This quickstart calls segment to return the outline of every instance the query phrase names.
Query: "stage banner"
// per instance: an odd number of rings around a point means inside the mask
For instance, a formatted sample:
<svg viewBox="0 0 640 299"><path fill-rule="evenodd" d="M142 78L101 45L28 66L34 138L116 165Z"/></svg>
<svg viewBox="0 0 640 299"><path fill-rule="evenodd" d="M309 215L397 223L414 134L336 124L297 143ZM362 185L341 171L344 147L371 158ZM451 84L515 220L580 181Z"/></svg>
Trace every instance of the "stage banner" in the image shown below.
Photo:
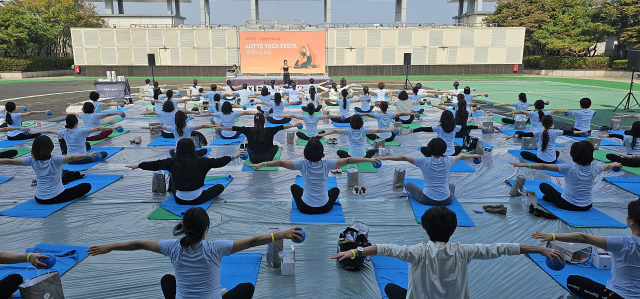
<svg viewBox="0 0 640 299"><path fill-rule="evenodd" d="M255 73L264 74L283 73L284 60L287 60L290 73L325 73L325 68L326 64L325 57L325 31L305 32L288 32L284 31L272 32L262 32L240 31L240 63L241 73L248 74Z"/></svg>

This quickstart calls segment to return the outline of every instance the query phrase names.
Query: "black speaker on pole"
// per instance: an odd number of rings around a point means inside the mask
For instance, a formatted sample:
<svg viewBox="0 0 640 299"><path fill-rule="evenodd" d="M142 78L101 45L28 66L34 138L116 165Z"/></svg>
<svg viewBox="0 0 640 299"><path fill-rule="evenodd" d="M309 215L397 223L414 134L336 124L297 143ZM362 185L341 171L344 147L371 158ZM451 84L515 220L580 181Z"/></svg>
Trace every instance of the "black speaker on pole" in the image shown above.
<svg viewBox="0 0 640 299"><path fill-rule="evenodd" d="M411 59L412 53L404 53L404 65L411 65Z"/></svg>
<svg viewBox="0 0 640 299"><path fill-rule="evenodd" d="M148 55L147 53L148 59L148 66L152 66L150 67L156 66L155 55L156 54L150 53Z"/></svg>
<svg viewBox="0 0 640 299"><path fill-rule="evenodd" d="M628 53L627 57L628 57L627 71L631 71L633 67L636 70L640 70L640 50L630 50Z"/></svg>

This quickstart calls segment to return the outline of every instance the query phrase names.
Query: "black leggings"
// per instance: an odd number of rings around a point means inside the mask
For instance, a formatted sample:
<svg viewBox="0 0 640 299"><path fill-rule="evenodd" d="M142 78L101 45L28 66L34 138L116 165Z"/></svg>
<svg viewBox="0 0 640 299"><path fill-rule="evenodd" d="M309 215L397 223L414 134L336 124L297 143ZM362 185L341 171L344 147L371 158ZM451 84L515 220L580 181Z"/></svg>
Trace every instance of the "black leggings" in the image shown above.
<svg viewBox="0 0 640 299"><path fill-rule="evenodd" d="M222 184L217 184L207 189L202 191L201 195L197 198L193 200L183 200L179 198L175 195L175 190L174 193L174 198L177 204L182 205L199 205L204 203L210 200L215 198L223 192L225 188Z"/></svg>
<svg viewBox="0 0 640 299"><path fill-rule="evenodd" d="M161 132L161 136L165 138L175 138L174 134L173 133L165 132L163 129Z"/></svg>
<svg viewBox="0 0 640 299"><path fill-rule="evenodd" d="M588 278L576 275L570 275L567 279L567 286L569 290L577 295L581 298L586 299L622 299L624 298L612 291L607 289L606 286L592 280Z"/></svg>
<svg viewBox="0 0 640 299"><path fill-rule="evenodd" d="M362 110L362 108L360 107L354 107L354 110L360 113L368 113L372 111L374 107L370 105L368 110Z"/></svg>
<svg viewBox="0 0 640 299"><path fill-rule="evenodd" d="M0 152L0 158L12 158L19 154L17 150L7 150L3 152ZM1 296L0 298L2 298Z"/></svg>
<svg viewBox="0 0 640 299"><path fill-rule="evenodd" d="M23 283L23 277L18 274L12 274L0 280L0 299L6 299L10 298L13 294L15 292L19 289L19 285Z"/></svg>
<svg viewBox="0 0 640 299"><path fill-rule="evenodd" d="M91 158L92 157L88 157L84 159L71 162L68 164L87 164L96 162ZM101 155L103 160L107 158L108 154L105 152L100 152Z"/></svg>
<svg viewBox="0 0 640 299"><path fill-rule="evenodd" d="M421 146L420 150L423 155L427 157L431 157L432 156L430 152L426 146L422 147ZM454 154L451 156L455 156L458 155L461 151L462 150L461 146L456 145L454 149Z"/></svg>
<svg viewBox="0 0 640 299"><path fill-rule="evenodd" d="M251 283L240 283L232 289L227 291L226 295L220 296L224 299L250 299L253 297L255 286ZM161 282L161 286L163 294L165 299L175 299L177 291L177 285L175 275L167 274L162 277Z"/></svg>
<svg viewBox="0 0 640 299"><path fill-rule="evenodd" d="M366 137L371 140L376 140L381 138L376 135L377 134L367 134ZM396 136L392 134L392 136L388 138L385 139L385 142L390 142L394 140Z"/></svg>
<svg viewBox="0 0 640 299"><path fill-rule="evenodd" d="M552 164L556 163L559 156L559 152L557 150L556 153L556 159L553 161L545 161L541 159L535 154L530 152L523 151L521 152L520 153L521 157L527 160L537 163Z"/></svg>
<svg viewBox="0 0 640 299"><path fill-rule="evenodd" d="M314 112L319 112L321 110L322 106L323 105L319 105L315 108ZM307 112L309 112L306 106L303 106L301 109L305 112L309 113Z"/></svg>
<svg viewBox="0 0 640 299"><path fill-rule="evenodd" d="M616 154L608 154L607 153L606 158L612 162L616 162L620 163L624 166L631 167L640 167L640 160L631 158L623 158L620 156Z"/></svg>
<svg viewBox="0 0 640 299"><path fill-rule="evenodd" d="M552 203L559 208L564 210L575 211L586 211L592 207L592 203L587 206L583 207L572 204L563 199L560 192L559 192L554 188L550 185L546 183L541 183L539 186L540 190L544 195L542 199L548 202Z"/></svg>
<svg viewBox="0 0 640 299"><path fill-rule="evenodd" d="M338 149L337 154L340 158L346 158L351 157L348 153L348 152L343 150L339 150ZM366 153L365 158L369 158L373 157L376 153L377 151L373 149L369 149L371 150L367 150Z"/></svg>
<svg viewBox="0 0 640 299"><path fill-rule="evenodd" d="M340 191L337 187L331 188L328 192L329 200L325 205L318 207L312 207L307 205L302 199L304 189L298 185L294 184L289 188L295 201L297 207L302 213L307 214L324 214L329 212L333 207L339 195Z"/></svg>
<svg viewBox="0 0 640 299"><path fill-rule="evenodd" d="M218 136L223 139L234 139L238 138L241 134L241 132L237 131L236 131L234 135L230 137L227 137L221 134L220 135L220 131L218 131Z"/></svg>
<svg viewBox="0 0 640 299"><path fill-rule="evenodd" d="M325 105L328 106L332 106L336 107L340 105L338 103L328 102L325 101Z"/></svg>
<svg viewBox="0 0 640 299"><path fill-rule="evenodd" d="M27 134L21 133L15 136L7 136L7 139L10 140L26 140L33 139L40 136L42 134Z"/></svg>
<svg viewBox="0 0 640 299"><path fill-rule="evenodd" d="M288 73L283 73L283 80L285 85L289 85L291 81L290 77L290 73L286 72Z"/></svg>
<svg viewBox="0 0 640 299"><path fill-rule="evenodd" d="M276 155L279 149L280 148L276 145L272 145L271 149L267 152L262 154L258 154L254 152L249 148L247 150L250 159L253 164L264 163L262 162L272 161Z"/></svg>
<svg viewBox="0 0 640 299"><path fill-rule="evenodd" d="M385 293L389 299L405 299L407 294L407 289L401 287L397 285L392 283L388 283L385 287L384 289Z"/></svg>
<svg viewBox="0 0 640 299"><path fill-rule="evenodd" d="M402 122L402 124L411 124L413 121L415 117L412 115L411 115L408 120L403 120L398 117L395 118L395 122ZM422 108L421 110L423 110Z"/></svg>
<svg viewBox="0 0 640 299"><path fill-rule="evenodd" d="M345 119L343 120L339 117L335 118L331 118L331 121L337 123L350 123L351 117L345 117Z"/></svg>
<svg viewBox="0 0 640 299"><path fill-rule="evenodd" d="M40 199L37 197L35 197L36 202L40 204L57 204L66 202L77 199L86 195L91 189L91 183L81 183L73 187L67 188L62 192L56 196L50 199Z"/></svg>
<svg viewBox="0 0 640 299"><path fill-rule="evenodd" d="M283 118L279 120L277 120L270 116L269 116L265 118L269 123L276 124L286 124L290 122L291 120L291 118Z"/></svg>
<svg viewBox="0 0 640 299"><path fill-rule="evenodd" d="M300 139L306 140L310 140L310 138L320 138L316 136L312 137L309 137L305 135L307 134L300 132L296 132L296 136ZM322 130L318 132L318 134L322 134L327 133L323 130Z"/></svg>
<svg viewBox="0 0 640 299"><path fill-rule="evenodd" d="M511 124L511 125L515 124L515 120L510 118L502 118L501 121L506 124ZM528 124L530 124L530 120L528 118L526 122Z"/></svg>
<svg viewBox="0 0 640 299"><path fill-rule="evenodd" d="M196 150L196 155L198 155L200 157L204 157L207 153L207 149L198 149L200 150ZM171 149L169 153L172 158L175 158L175 149Z"/></svg>

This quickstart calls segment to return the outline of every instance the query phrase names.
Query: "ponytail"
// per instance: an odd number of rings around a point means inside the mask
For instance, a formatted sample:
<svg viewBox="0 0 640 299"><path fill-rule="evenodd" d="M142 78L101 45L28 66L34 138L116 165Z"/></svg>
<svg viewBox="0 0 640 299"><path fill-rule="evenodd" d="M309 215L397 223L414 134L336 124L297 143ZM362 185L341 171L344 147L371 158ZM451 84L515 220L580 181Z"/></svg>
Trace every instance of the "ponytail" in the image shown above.
<svg viewBox="0 0 640 299"><path fill-rule="evenodd" d="M192 207L185 212L183 220L183 224L185 235L184 237L180 239L180 244L183 248L189 247L192 249L202 240L210 224L210 220L208 215L204 209L200 207Z"/></svg>
<svg viewBox="0 0 640 299"><path fill-rule="evenodd" d="M175 123L178 135L181 136L185 135L184 134L184 129L186 126L186 115L185 113L181 111L177 111L175 115Z"/></svg>
<svg viewBox="0 0 640 299"><path fill-rule="evenodd" d="M466 100L458 100L456 112L456 119L457 123L466 125L469 114L466 108L467 105Z"/></svg>
<svg viewBox="0 0 640 299"><path fill-rule="evenodd" d="M315 87L311 86L313 87L310 87L309 92L310 96L310 100L314 102L315 104L316 100L316 91Z"/></svg>
<svg viewBox="0 0 640 299"><path fill-rule="evenodd" d="M273 98L274 101L277 106L281 106L280 105L282 101L282 95L280 93L276 93Z"/></svg>
<svg viewBox="0 0 640 299"><path fill-rule="evenodd" d="M13 102L8 102L5 104L6 116L5 118L7 125L13 125L13 121L11 115L12 112L15 111L16 107L16 104Z"/></svg>
<svg viewBox="0 0 640 299"><path fill-rule="evenodd" d="M544 128L544 130L542 133L542 137L541 150L545 152L547 148L550 141L549 132L549 130L553 124L553 117L549 116L550 115L546 115L541 118L541 122Z"/></svg>
<svg viewBox="0 0 640 299"><path fill-rule="evenodd" d="M348 91L345 89L343 89L342 92L343 99L343 103L342 107L343 109L347 109L347 101Z"/></svg>

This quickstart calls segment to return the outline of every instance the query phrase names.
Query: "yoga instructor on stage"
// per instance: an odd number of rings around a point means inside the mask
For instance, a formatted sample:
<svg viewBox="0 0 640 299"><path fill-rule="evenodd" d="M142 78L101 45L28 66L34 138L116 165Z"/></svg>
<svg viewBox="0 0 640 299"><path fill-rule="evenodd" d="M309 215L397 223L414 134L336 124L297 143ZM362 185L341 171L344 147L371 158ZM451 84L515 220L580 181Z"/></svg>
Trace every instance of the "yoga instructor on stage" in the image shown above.
<svg viewBox="0 0 640 299"><path fill-rule="evenodd" d="M285 85L289 85L290 83L290 76L288 62L285 58L284 63L281 69L283 72L283 80L284 80L283 84Z"/></svg>

